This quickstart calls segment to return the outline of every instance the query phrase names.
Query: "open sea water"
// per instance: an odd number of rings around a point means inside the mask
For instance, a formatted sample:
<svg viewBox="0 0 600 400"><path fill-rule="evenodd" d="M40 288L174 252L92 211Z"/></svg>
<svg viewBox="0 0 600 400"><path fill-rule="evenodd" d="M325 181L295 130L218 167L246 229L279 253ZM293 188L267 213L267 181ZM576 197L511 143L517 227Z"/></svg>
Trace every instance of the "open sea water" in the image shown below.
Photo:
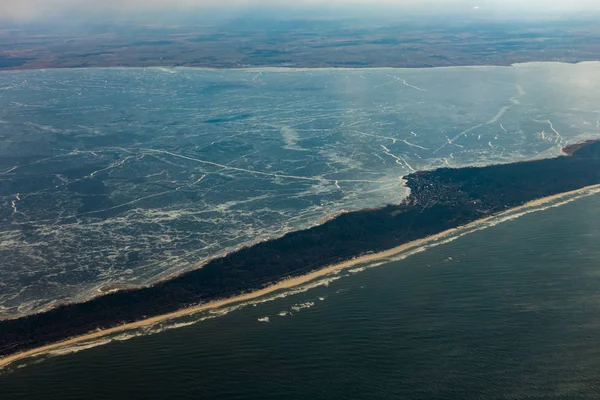
<svg viewBox="0 0 600 400"><path fill-rule="evenodd" d="M234 311L223 316L162 333L109 344L76 353L26 363L24 368L13 368L0 375L0 399L438 399L599 399L600 391L600 195L596 194L492 226L400 260L350 274L307 291Z"/></svg>

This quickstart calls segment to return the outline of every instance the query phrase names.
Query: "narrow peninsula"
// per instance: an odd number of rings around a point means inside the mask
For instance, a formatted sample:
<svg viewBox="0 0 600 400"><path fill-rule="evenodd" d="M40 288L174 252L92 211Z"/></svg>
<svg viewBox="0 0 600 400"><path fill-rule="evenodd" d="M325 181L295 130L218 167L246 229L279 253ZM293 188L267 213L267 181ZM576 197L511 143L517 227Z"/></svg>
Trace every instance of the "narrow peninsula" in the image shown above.
<svg viewBox="0 0 600 400"><path fill-rule="evenodd" d="M250 293L264 293L276 282L305 275L373 253L384 252L506 211L535 200L578 190L600 184L600 141L589 141L564 148L565 155L555 158L482 167L450 168L416 172L405 177L411 192L410 196L401 204L343 214L319 226L290 233L280 238L251 246L211 261L201 268L148 288L126 289L99 297L83 303L66 305L40 313L16 319L0 321L0 361L1 365L21 354L32 354L32 349L78 337L94 332L114 330L123 325L144 320L158 320L160 316L190 307L239 296L241 300Z"/></svg>

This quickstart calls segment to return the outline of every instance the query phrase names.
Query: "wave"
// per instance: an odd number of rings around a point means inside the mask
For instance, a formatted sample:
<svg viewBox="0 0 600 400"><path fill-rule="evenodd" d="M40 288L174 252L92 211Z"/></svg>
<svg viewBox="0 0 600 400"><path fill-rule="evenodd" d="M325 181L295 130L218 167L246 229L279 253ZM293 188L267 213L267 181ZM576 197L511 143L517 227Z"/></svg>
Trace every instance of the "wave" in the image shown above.
<svg viewBox="0 0 600 400"><path fill-rule="evenodd" d="M290 308L294 311L297 312L298 312L304 309L310 308L314 306L315 304L315 302L304 302L306 303L302 303L296 304Z"/></svg>

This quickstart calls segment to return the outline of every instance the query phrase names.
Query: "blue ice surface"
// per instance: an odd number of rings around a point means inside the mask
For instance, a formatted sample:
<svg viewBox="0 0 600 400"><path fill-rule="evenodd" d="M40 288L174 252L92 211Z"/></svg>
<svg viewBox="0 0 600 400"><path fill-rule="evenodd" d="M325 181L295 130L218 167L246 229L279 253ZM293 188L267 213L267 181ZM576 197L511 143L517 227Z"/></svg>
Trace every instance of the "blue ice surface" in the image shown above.
<svg viewBox="0 0 600 400"><path fill-rule="evenodd" d="M0 314L27 314L63 301L80 301L96 294L101 286L110 283L144 285L196 267L202 262L242 246L315 225L340 212L400 202L408 193L401 178L415 170L509 162L558 155L565 144L600 136L600 63L565 64L535 63L504 67L467 67L420 69L276 69L222 70L180 68L43 70L0 73Z"/></svg>

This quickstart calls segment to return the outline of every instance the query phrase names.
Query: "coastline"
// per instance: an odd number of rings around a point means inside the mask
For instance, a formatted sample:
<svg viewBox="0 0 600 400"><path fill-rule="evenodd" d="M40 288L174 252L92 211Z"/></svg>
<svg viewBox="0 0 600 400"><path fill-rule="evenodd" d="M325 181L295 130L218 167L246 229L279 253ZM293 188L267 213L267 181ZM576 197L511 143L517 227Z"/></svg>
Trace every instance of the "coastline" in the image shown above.
<svg viewBox="0 0 600 400"><path fill-rule="evenodd" d="M477 69L505 68L508 67L513 68L537 66L541 64L564 65L591 65L600 63L600 59L594 59L592 60L566 61L526 61L510 63L482 64L442 65L431 65L407 67L408 66L370 66L358 67L336 66L302 67L260 65L224 67L184 65L159 65L137 66L130 67L124 66L106 66L64 67L58 66L42 68L36 67L16 67L0 68L0 72L12 73L24 71L34 72L38 71L40 72L52 70L69 70L73 71L82 70L92 70L96 69L103 70L181 70L226 71L287 73L291 72L336 71L344 71L379 70L383 71L404 70L454 69L470 68Z"/></svg>
<svg viewBox="0 0 600 400"><path fill-rule="evenodd" d="M279 290L290 289L328 275L342 271L360 264L376 261L402 253L447 236L462 229L467 229L476 227L494 218L533 207L538 207L561 199L595 190L600 190L600 184L594 184L577 189L532 200L519 206L513 207L457 227L445 230L439 233L405 243L387 250L357 257L347 261L331 265L303 275L278 281L264 288L235 296L218 300L214 300L168 313L106 329L98 330L24 351L0 358L0 370L17 361L34 356L38 356L50 351L100 338L117 333L151 326L159 323L205 311L214 309L259 298Z"/></svg>

